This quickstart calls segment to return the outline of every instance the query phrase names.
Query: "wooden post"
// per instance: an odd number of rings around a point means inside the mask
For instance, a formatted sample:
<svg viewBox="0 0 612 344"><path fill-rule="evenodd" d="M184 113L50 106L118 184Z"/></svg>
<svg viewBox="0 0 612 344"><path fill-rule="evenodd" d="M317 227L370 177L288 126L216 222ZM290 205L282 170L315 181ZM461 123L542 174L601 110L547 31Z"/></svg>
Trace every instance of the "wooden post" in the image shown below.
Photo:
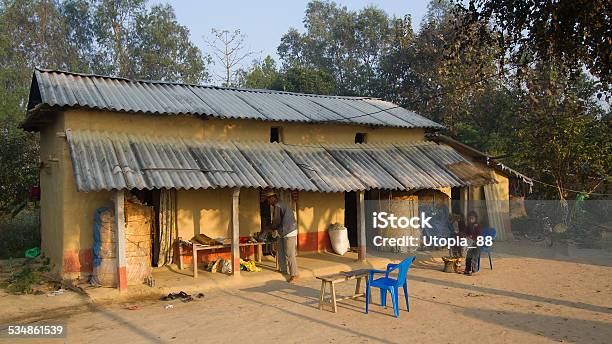
<svg viewBox="0 0 612 344"><path fill-rule="evenodd" d="M463 200L463 212L465 224L469 220L467 219L468 209L468 195L469 187L466 186L466 187L461 188L461 196Z"/></svg>
<svg viewBox="0 0 612 344"><path fill-rule="evenodd" d="M357 215L358 219L357 223L358 227L358 257L359 261L366 261L366 225L365 202L365 197L364 195L365 191L357 191Z"/></svg>
<svg viewBox="0 0 612 344"><path fill-rule="evenodd" d="M114 194L115 217L116 241L117 273L117 284L119 291L126 291L127 289L126 243L125 228L125 218L124 195L124 190L117 190Z"/></svg>
<svg viewBox="0 0 612 344"><path fill-rule="evenodd" d="M198 251L196 247L196 243L194 242L192 245L192 252L193 272L193 277L196 278L197 278L198 274Z"/></svg>
<svg viewBox="0 0 612 344"><path fill-rule="evenodd" d="M240 275L240 257L239 234L239 202L240 188L234 188L232 194L232 216L231 220L232 236L231 248L232 256L232 273L235 277Z"/></svg>

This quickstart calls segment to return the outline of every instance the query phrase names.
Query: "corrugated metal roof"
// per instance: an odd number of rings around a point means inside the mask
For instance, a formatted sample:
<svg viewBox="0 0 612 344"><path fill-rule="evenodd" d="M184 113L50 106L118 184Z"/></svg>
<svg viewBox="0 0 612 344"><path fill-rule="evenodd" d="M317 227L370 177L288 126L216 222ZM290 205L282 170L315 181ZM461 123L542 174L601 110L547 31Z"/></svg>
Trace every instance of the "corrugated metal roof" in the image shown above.
<svg viewBox="0 0 612 344"><path fill-rule="evenodd" d="M142 189L174 188L189 189L200 189L226 187L267 187L268 185L251 164L231 142L212 142L192 140L187 141L179 138L156 138L115 133L84 131L66 131L78 191L91 191L133 188Z"/></svg>
<svg viewBox="0 0 612 344"><path fill-rule="evenodd" d="M357 176L368 189L376 189L403 190L408 188L403 185L386 169L382 166L367 152L366 145L356 145L324 145L325 149L348 170Z"/></svg>
<svg viewBox="0 0 612 344"><path fill-rule="evenodd" d="M460 186L460 184L454 183L450 184L445 182L440 176L446 173L440 169L434 169L426 171L409 157L404 154L401 150L394 146L375 144L365 144L363 148L371 156L387 171L407 189L416 189L437 187Z"/></svg>
<svg viewBox="0 0 612 344"><path fill-rule="evenodd" d="M228 118L321 123L333 122L380 126L441 129L443 126L391 103L372 98L313 95L266 90L239 89L150 81L143 81L49 70L36 69L34 73L28 108L32 109L39 104L64 107L81 107L126 112L136 112L156 114L185 114ZM24 125L28 126L28 118Z"/></svg>
<svg viewBox="0 0 612 344"><path fill-rule="evenodd" d="M367 188L358 177L354 175L348 170L325 149L321 146L312 146L290 145L283 145L283 147L288 154L317 187L321 191L327 192L336 191L344 191L363 190Z"/></svg>
<svg viewBox="0 0 612 344"><path fill-rule="evenodd" d="M290 157L280 144L275 143L255 142L236 142L235 144L261 176L265 179L268 184L275 188L311 191L320 191L317 187L295 162ZM336 189L334 191L341 191Z"/></svg>
<svg viewBox="0 0 612 344"><path fill-rule="evenodd" d="M169 137L151 137L118 133L66 130L67 138L78 192L119 189L154 189L165 188L198 189L230 187L267 187L307 191L340 192L374 189L406 190L473 185L481 185L495 182L486 173L470 163L450 147L430 142L422 142L409 145L358 144L350 145L295 145L261 142L244 142L189 140Z"/></svg>
<svg viewBox="0 0 612 344"><path fill-rule="evenodd" d="M496 183L494 178L491 173L481 169L474 165L469 163L463 162L453 163L445 166L455 175L461 179L467 182L469 185L478 186Z"/></svg>

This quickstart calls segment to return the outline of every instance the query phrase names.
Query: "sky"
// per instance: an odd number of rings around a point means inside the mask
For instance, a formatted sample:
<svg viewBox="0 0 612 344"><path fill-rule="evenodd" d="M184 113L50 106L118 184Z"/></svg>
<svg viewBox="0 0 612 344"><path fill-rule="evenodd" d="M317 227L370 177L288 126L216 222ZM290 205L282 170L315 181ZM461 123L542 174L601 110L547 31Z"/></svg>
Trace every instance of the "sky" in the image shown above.
<svg viewBox="0 0 612 344"><path fill-rule="evenodd" d="M291 26L303 32L303 24L304 12L308 1L294 0L245 0L241 1L229 0L152 0L150 4L168 3L174 8L178 22L189 28L193 42L205 53L210 50L205 40L212 40L211 28L232 30L239 29L246 35L246 49L257 52L261 52L249 59L244 67L249 66L253 59L263 59L267 54L278 60L276 50L282 36ZM409 0L395 1L391 0L367 1L358 0L350 1L342 1L336 0L337 4L345 6L350 10L357 10L369 5L375 5L390 14L402 18L406 13L412 16L413 28L416 30L427 9L428 0ZM222 69L215 65L212 70L218 73Z"/></svg>

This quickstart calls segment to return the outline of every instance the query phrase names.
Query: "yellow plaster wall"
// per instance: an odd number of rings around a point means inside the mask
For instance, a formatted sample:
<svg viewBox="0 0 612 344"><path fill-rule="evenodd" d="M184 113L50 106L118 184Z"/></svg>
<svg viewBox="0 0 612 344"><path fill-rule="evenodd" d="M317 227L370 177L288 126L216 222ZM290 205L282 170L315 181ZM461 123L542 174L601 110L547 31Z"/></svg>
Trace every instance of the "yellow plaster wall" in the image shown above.
<svg viewBox="0 0 612 344"><path fill-rule="evenodd" d="M441 188L438 188L439 191L443 193L449 197L449 199L452 197L451 192L451 188L449 187L445 187Z"/></svg>
<svg viewBox="0 0 612 344"><path fill-rule="evenodd" d="M497 182L497 187L500 193L500 198L503 200L508 200L510 199L509 194L509 179L505 176L495 171L493 171L493 173L494 177Z"/></svg>
<svg viewBox="0 0 612 344"><path fill-rule="evenodd" d="M57 136L57 132L63 131L63 115L59 114L54 123L42 129L40 135L41 144L40 151L40 160L43 167L40 171L40 182L41 192L40 209L42 251L45 256L49 257L54 267L54 271L58 272L62 271L63 233L63 195L62 174L67 162L65 160L62 153L63 138ZM58 161L51 161L57 159Z"/></svg>
<svg viewBox="0 0 612 344"><path fill-rule="evenodd" d="M120 132L143 135L168 136L192 139L227 140L240 141L269 141L270 127L282 126L282 134L283 142L291 144L330 143L354 144L355 133L367 133L367 143L390 143L420 141L424 140L424 129L374 128L359 125L339 124L316 124L243 120L206 119L183 115L169 116L162 116L142 114L131 114L115 112L75 109L66 111L66 128L87 130Z"/></svg>
<svg viewBox="0 0 612 344"><path fill-rule="evenodd" d="M188 239L200 233L213 238L222 237L227 238L231 237L231 219L232 189L223 189L191 190L177 190L177 224L180 238ZM259 194L257 189L241 189L239 210L240 236L248 236L253 233L260 231Z"/></svg>
<svg viewBox="0 0 612 344"><path fill-rule="evenodd" d="M93 247L93 219L95 210L102 207L113 209L113 193L109 191L89 192L77 192L71 166L65 175L64 210L63 214L64 218L64 251L70 251L77 252L82 249L88 249Z"/></svg>
<svg viewBox="0 0 612 344"><path fill-rule="evenodd" d="M377 129L372 129L368 132L367 143L385 143L387 144L404 142L425 141L425 133L424 129L390 128L381 128Z"/></svg>
<svg viewBox="0 0 612 344"><path fill-rule="evenodd" d="M344 193L338 193L300 192L297 205L298 207L298 226L299 233L318 232L327 230L330 223L337 223L344 224Z"/></svg>
<svg viewBox="0 0 612 344"><path fill-rule="evenodd" d="M41 172L41 224L43 253L50 257L58 272L63 271L63 258L68 251L78 256L80 251L90 249L93 241L93 214L98 207L112 207L112 192L77 192L67 143L65 137L58 137L56 133L65 129L107 131L159 136L170 136L196 139L268 141L271 126L282 126L284 142L295 144L322 143L353 143L356 132L367 132L369 143L413 141L423 139L423 130L416 129L372 128L354 125L332 124L327 125L243 120L202 119L188 116L160 116L74 109L59 114L54 122L41 130L41 159L47 166ZM231 202L231 189L215 190L179 190L177 196L179 232L182 237L189 238L200 231L212 237L229 237ZM344 195L340 193L326 193L300 192L298 220L300 232L311 232L324 231L331 222L344 223ZM240 232L243 237L260 230L258 189L241 190L240 219ZM46 161L50 157L59 159L58 163Z"/></svg>

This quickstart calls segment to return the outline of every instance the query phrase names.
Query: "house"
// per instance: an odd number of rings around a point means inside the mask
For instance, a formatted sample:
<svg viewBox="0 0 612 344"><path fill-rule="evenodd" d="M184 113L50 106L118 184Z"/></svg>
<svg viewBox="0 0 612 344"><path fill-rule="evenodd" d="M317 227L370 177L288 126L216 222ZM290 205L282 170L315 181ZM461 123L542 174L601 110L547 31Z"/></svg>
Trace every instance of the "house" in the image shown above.
<svg viewBox="0 0 612 344"><path fill-rule="evenodd" d="M33 75L24 129L40 132L40 170L42 250L55 266L56 272L67 278L91 274L94 214L101 207L113 208L116 214L123 214L126 195L137 196L146 203L154 205L156 233L152 233L165 259L157 257L160 266L176 256L172 244L178 237L188 239L201 232L212 238L226 238L232 243L226 252L237 265L239 239L261 230L265 211L261 196L263 189L276 189L285 200L292 202L298 222L298 249L300 253L326 250L329 244L326 228L334 222L348 226L352 246L358 246L361 260L367 256L365 202L382 198L409 197L430 192L458 201L463 212L468 210L468 200L487 188L487 197L508 203L508 172L476 161L451 144L427 137L442 130L443 126L391 103L374 98L313 95L264 90L240 89L150 81L142 81L50 70L36 69ZM502 239L511 235L506 213L495 212L488 220L496 225ZM120 278L124 227L124 216L115 218Z"/></svg>

